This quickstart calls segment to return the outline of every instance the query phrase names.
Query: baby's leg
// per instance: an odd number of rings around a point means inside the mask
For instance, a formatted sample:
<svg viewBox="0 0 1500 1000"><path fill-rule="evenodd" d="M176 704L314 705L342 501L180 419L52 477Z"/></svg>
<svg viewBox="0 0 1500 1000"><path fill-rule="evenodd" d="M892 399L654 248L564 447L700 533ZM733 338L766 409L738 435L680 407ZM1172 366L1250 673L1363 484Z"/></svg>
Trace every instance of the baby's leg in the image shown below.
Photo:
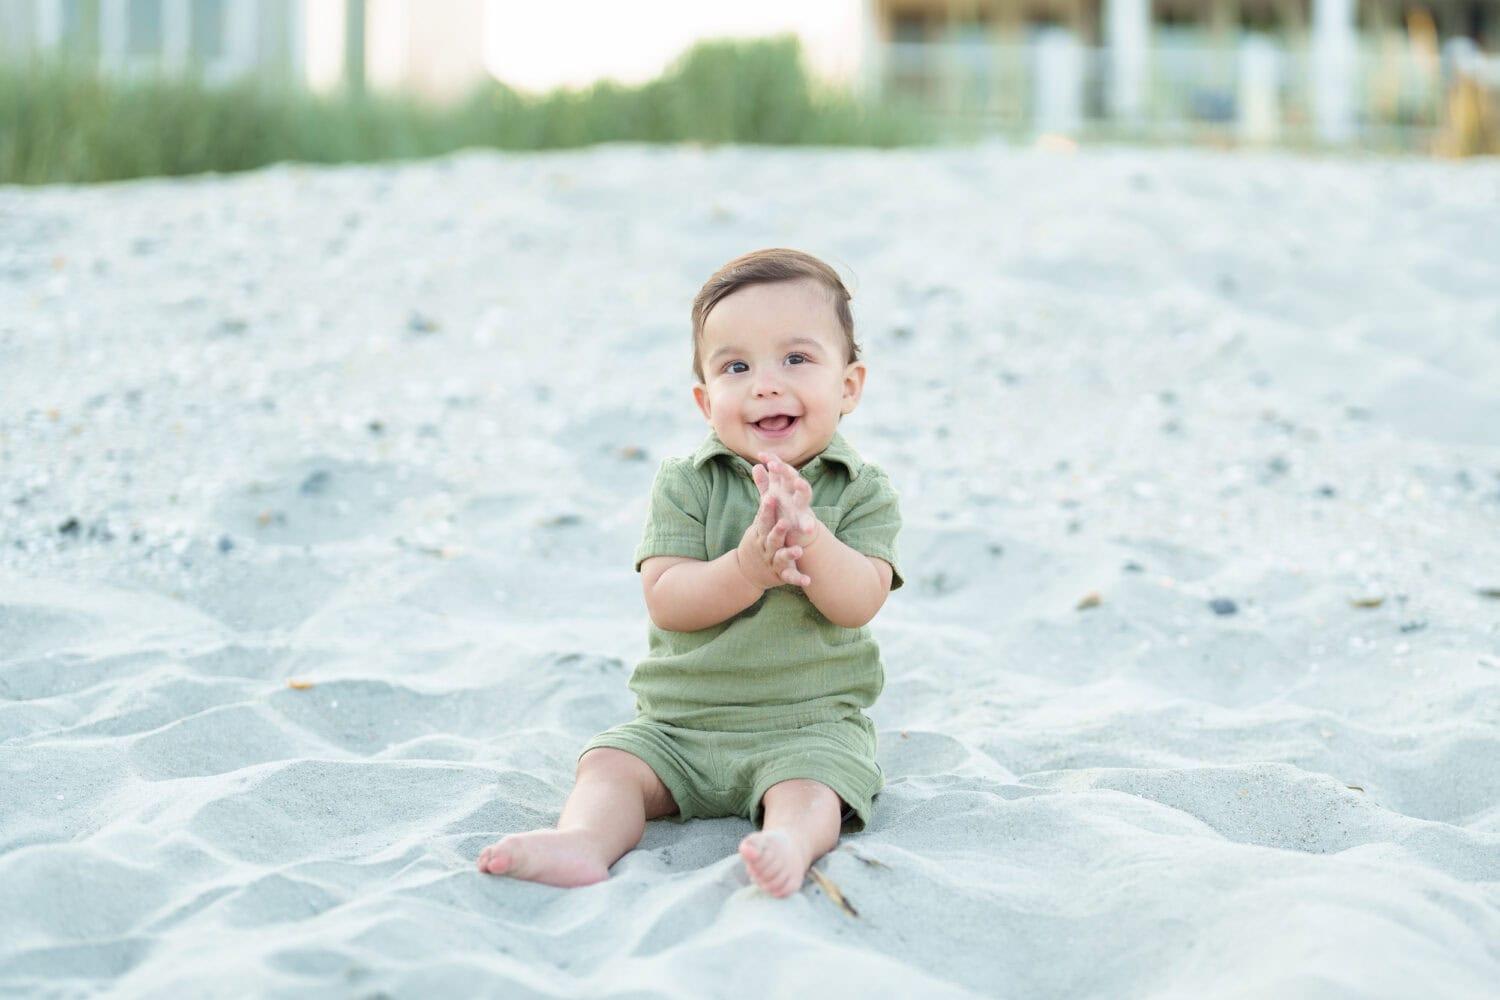
<svg viewBox="0 0 1500 1000"><path fill-rule="evenodd" d="M841 825L842 805L838 794L823 784L809 779L792 779L772 785L763 795L764 819L762 831L748 836L740 843L739 851L751 879L772 896L785 897L799 890L810 865L836 846Z"/></svg>
<svg viewBox="0 0 1500 1000"><path fill-rule="evenodd" d="M557 828L510 835L483 849L478 858L479 871L564 887L585 885L605 880L613 863L638 844L643 833L645 820L677 812L677 805L655 772L638 757L614 748L596 748L583 754L577 769L575 785L564 806Z"/></svg>

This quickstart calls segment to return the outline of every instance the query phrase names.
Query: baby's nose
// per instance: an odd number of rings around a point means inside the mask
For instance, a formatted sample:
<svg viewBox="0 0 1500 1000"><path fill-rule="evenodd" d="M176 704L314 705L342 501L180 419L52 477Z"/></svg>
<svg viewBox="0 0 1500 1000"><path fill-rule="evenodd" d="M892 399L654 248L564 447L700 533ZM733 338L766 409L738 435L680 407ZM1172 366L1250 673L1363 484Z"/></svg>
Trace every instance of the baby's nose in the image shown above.
<svg viewBox="0 0 1500 1000"><path fill-rule="evenodd" d="M772 377L763 375L757 379L754 387L755 395L760 396L778 395L780 391L779 381Z"/></svg>

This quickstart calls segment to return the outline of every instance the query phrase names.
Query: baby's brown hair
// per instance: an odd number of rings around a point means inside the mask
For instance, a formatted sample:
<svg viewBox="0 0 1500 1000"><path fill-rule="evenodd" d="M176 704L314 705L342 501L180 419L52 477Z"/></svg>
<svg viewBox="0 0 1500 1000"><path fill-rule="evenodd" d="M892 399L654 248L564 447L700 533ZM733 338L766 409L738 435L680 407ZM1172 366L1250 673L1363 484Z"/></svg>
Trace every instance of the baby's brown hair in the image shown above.
<svg viewBox="0 0 1500 1000"><path fill-rule="evenodd" d="M857 361L860 349L854 338L854 327L850 303L851 295L834 269L812 255L794 249L770 248L752 252L730 261L708 279L695 297L692 308L693 350L693 373L700 383L704 382L699 346L708 316L717 304L732 293L750 285L809 280L821 286L829 293L834 312L845 335L846 364Z"/></svg>

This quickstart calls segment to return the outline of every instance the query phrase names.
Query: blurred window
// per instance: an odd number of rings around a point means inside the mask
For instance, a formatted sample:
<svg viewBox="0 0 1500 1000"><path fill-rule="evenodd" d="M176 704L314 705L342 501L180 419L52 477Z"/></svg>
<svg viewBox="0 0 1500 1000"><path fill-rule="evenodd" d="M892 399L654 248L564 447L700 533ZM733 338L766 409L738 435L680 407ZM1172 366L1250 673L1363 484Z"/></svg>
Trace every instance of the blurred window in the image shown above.
<svg viewBox="0 0 1500 1000"><path fill-rule="evenodd" d="M157 55L162 49L162 21L161 0L130 0L128 7L128 23L127 50L130 55Z"/></svg>
<svg viewBox="0 0 1500 1000"><path fill-rule="evenodd" d="M198 59L208 60L221 58L225 53L225 0L193 0L192 11L192 50Z"/></svg>

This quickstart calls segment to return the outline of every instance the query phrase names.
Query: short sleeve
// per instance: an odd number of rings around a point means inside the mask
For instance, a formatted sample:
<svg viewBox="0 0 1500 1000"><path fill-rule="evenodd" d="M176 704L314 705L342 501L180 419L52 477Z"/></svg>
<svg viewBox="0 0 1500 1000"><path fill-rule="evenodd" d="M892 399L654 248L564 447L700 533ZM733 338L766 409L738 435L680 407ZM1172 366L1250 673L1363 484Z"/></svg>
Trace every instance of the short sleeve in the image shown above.
<svg viewBox="0 0 1500 1000"><path fill-rule="evenodd" d="M884 472L872 465L867 464L845 490L842 506L846 508L839 522L835 535L848 546L867 556L882 559L891 565L893 570L891 590L902 587L903 579L899 568L897 538L901 524L898 497Z"/></svg>
<svg viewBox="0 0 1500 1000"><path fill-rule="evenodd" d="M708 499L707 487L699 482L700 475L688 459L668 459L662 463L653 484L644 533L635 553L635 567L638 572L646 559L658 556L670 556L707 560L706 522Z"/></svg>

